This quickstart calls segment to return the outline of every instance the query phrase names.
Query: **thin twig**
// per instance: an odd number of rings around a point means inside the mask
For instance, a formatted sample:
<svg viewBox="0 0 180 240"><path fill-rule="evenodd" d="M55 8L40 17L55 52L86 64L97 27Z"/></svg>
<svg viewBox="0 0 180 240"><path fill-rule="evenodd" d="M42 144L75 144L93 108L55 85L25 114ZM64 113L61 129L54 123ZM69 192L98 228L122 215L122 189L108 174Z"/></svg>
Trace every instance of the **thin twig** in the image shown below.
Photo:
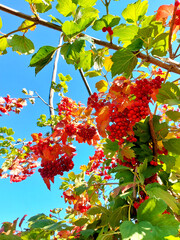
<svg viewBox="0 0 180 240"><path fill-rule="evenodd" d="M179 44L174 54L174 58L178 57L176 55L180 47L180 44Z"/></svg>
<svg viewBox="0 0 180 240"><path fill-rule="evenodd" d="M13 34L14 33L24 30L29 29L37 24L35 23L31 25L23 28L19 28L16 30L12 31L7 34L4 35L0 37L0 39L8 37L8 36Z"/></svg>
<svg viewBox="0 0 180 240"><path fill-rule="evenodd" d="M36 91L35 92L39 99L41 99L43 103L44 103L51 108L54 108L48 104Z"/></svg>
<svg viewBox="0 0 180 240"><path fill-rule="evenodd" d="M58 31L62 32L62 30L61 26L57 25L58 24L51 23L43 19L39 18L34 18L29 15L25 14L24 14L6 6L0 4L0 10L6 12L24 19L26 19L36 23L37 24L53 29ZM138 58L145 59L145 61L151 63L167 70L175 73L180 74L180 68L174 64L163 62L150 56L147 57L147 55L142 53L135 54ZM118 50L122 49L122 47L105 41L100 40L96 38L89 36L85 34L81 33L80 35L79 33L79 37L84 37L82 36L89 37L94 41L94 43L104 47L108 47L109 49Z"/></svg>
<svg viewBox="0 0 180 240"><path fill-rule="evenodd" d="M60 37L59 42L58 49L57 47L56 54L54 64L52 77L50 89L49 94L49 103L50 109L49 107L50 113L51 118L54 114L53 100L54 96L54 89L52 87L52 83L55 83L56 81L57 71L58 59L59 61L60 48L59 46L63 45L62 44L63 34L61 33Z"/></svg>
<svg viewBox="0 0 180 240"><path fill-rule="evenodd" d="M79 69L80 74L83 80L87 90L90 96L92 95L92 92L88 83L85 77L82 69Z"/></svg>

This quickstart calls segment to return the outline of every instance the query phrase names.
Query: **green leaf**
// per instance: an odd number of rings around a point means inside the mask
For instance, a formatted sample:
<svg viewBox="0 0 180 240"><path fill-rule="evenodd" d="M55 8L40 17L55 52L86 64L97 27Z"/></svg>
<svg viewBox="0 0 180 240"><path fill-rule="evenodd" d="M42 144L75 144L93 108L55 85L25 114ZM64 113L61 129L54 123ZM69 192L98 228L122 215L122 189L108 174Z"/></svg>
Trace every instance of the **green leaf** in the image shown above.
<svg viewBox="0 0 180 240"><path fill-rule="evenodd" d="M118 74L118 75L123 74L125 74L127 77L130 76L133 70L136 66L137 62L137 57L130 51L126 49L122 49L115 52L112 57L113 64L111 70L112 74L112 78L113 77Z"/></svg>
<svg viewBox="0 0 180 240"><path fill-rule="evenodd" d="M49 225L51 225L55 223L53 220L49 219L42 219L38 220L31 225L31 228L43 228Z"/></svg>
<svg viewBox="0 0 180 240"><path fill-rule="evenodd" d="M90 219L86 218L80 218L74 222L72 223L77 226L82 226L87 223L87 221Z"/></svg>
<svg viewBox="0 0 180 240"><path fill-rule="evenodd" d="M166 171L168 173L170 173L172 168L174 167L176 159L175 157L168 155L159 155L158 158L161 162L162 160L166 166L165 172Z"/></svg>
<svg viewBox="0 0 180 240"><path fill-rule="evenodd" d="M155 239L154 237L153 230L152 232L153 227L152 224L146 221L142 221L136 224L133 223L129 221L126 221L122 223L120 228L123 240L146 240Z"/></svg>
<svg viewBox="0 0 180 240"><path fill-rule="evenodd" d="M171 138L173 139L164 139L163 142L164 147L169 151L175 154L179 155L180 153L180 139L176 138Z"/></svg>
<svg viewBox="0 0 180 240"><path fill-rule="evenodd" d="M166 122L160 123L160 118L162 117L155 115L153 117L153 124L156 135L158 141L161 140L166 137L169 131L168 132L168 128L169 128L167 123Z"/></svg>
<svg viewBox="0 0 180 240"><path fill-rule="evenodd" d="M119 24L120 18L120 17L109 14L107 15L105 15L101 18L95 21L92 28L97 31L102 30L103 27L109 27L107 26L113 27Z"/></svg>
<svg viewBox="0 0 180 240"><path fill-rule="evenodd" d="M61 26L63 23L60 19L55 17L51 15L48 16L51 17L51 22L59 23Z"/></svg>
<svg viewBox="0 0 180 240"><path fill-rule="evenodd" d="M90 235L91 237L95 231L92 229L85 229L87 230L82 230L81 232L81 236L85 237L83 238L85 239L89 239Z"/></svg>
<svg viewBox="0 0 180 240"><path fill-rule="evenodd" d="M166 210L167 206L163 200L154 198L150 198L142 203L138 209L137 212L137 217L139 221L149 221L153 226L151 229L152 233L154 234L154 238L149 238L151 239L155 239L159 240L164 239L165 236L174 235L178 234L178 221L176 221L173 215L163 214L162 213ZM161 190L161 187L157 189Z"/></svg>
<svg viewBox="0 0 180 240"><path fill-rule="evenodd" d="M75 194L78 195L82 194L87 188L85 184L84 184L80 186L75 188L74 191L75 189Z"/></svg>
<svg viewBox="0 0 180 240"><path fill-rule="evenodd" d="M28 222L32 223L30 222L35 222L37 220L46 218L46 215L42 213L40 214L38 214L28 219Z"/></svg>
<svg viewBox="0 0 180 240"><path fill-rule="evenodd" d="M97 0L87 0L89 1L85 0L78 0L78 4L83 7L86 8L94 6L96 4Z"/></svg>
<svg viewBox="0 0 180 240"><path fill-rule="evenodd" d="M73 3L72 0L58 0L58 5L57 3L56 8L58 11L60 13L64 16L66 17L71 15L75 10L76 8L76 4Z"/></svg>
<svg viewBox="0 0 180 240"><path fill-rule="evenodd" d="M170 111L166 111L166 115L171 119L169 120L173 120L175 122L179 120L180 120L180 112L176 111L168 110Z"/></svg>
<svg viewBox="0 0 180 240"><path fill-rule="evenodd" d="M104 145L104 154L108 157L113 157L116 152L119 148L118 141L116 141L112 142L110 139L106 139L106 143Z"/></svg>
<svg viewBox="0 0 180 240"><path fill-rule="evenodd" d="M130 4L128 4L127 8L123 10L122 15L124 18L128 23L132 23L136 24L137 22L138 21L142 19L146 13L148 8L148 1L146 0L141 2L141 0L138 0L137 2Z"/></svg>
<svg viewBox="0 0 180 240"><path fill-rule="evenodd" d="M113 29L113 36L115 37L119 37L118 41L123 43L125 44L124 47L130 44L131 42L137 34L138 30L138 27L134 25L130 25L126 26L125 24L122 24L118 26Z"/></svg>
<svg viewBox="0 0 180 240"><path fill-rule="evenodd" d="M36 74L44 68L52 59L57 48L50 46L44 46L40 48L37 53L34 54L31 59L30 64L29 66L31 67L35 67L35 74Z"/></svg>
<svg viewBox="0 0 180 240"><path fill-rule="evenodd" d="M36 8L37 12L42 13L49 11L52 7L53 6L49 3L43 4L45 3L38 3L40 4L36 4Z"/></svg>
<svg viewBox="0 0 180 240"><path fill-rule="evenodd" d="M94 71L90 71L86 72L84 76L87 77L87 76L91 78L101 76L101 72L100 71L92 70Z"/></svg>
<svg viewBox="0 0 180 240"><path fill-rule="evenodd" d="M121 220L123 221L125 219L128 214L127 215L128 211L128 206L126 207L122 206L124 207L120 207L114 210L110 215L109 219L109 223L113 229L114 228L120 226L120 222Z"/></svg>
<svg viewBox="0 0 180 240"><path fill-rule="evenodd" d="M93 57L92 52L88 51L84 51L86 52L81 52L79 55L80 60L79 63L74 67L77 68L82 68L84 72L88 71L93 65Z"/></svg>
<svg viewBox="0 0 180 240"><path fill-rule="evenodd" d="M168 192L164 190L163 189L158 187L153 187L155 188L150 188L150 190L147 190L148 195L151 197L155 197L163 200L175 213L180 214L180 210L177 205L175 198Z"/></svg>
<svg viewBox="0 0 180 240"><path fill-rule="evenodd" d="M107 215L109 215L109 210L107 208L100 206L96 205L98 206L90 207L92 208L88 209L87 214L89 215L93 215L103 213Z"/></svg>
<svg viewBox="0 0 180 240"><path fill-rule="evenodd" d="M32 41L24 36L14 35L9 37L8 37L7 41L10 47L12 47L12 50L18 52L18 53L28 55L26 54L31 54L33 53L35 49L34 50L34 45Z"/></svg>
<svg viewBox="0 0 180 240"><path fill-rule="evenodd" d="M138 39L134 39L131 44L127 46L127 49L133 52L134 51L138 51L142 48L143 42L140 38L136 38Z"/></svg>
<svg viewBox="0 0 180 240"><path fill-rule="evenodd" d="M165 82L167 83L162 84L160 90L159 88L159 92L157 96L157 100L159 103L173 105L180 104L180 91L178 87L178 86L173 83L169 82Z"/></svg>

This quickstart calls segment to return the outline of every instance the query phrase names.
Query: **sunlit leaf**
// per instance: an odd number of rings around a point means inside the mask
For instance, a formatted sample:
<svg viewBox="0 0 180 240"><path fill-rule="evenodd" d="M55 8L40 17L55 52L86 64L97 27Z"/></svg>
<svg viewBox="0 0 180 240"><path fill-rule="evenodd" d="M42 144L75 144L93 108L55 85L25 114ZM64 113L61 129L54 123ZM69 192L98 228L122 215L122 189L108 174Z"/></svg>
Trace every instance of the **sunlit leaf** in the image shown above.
<svg viewBox="0 0 180 240"><path fill-rule="evenodd" d="M12 36L10 36L7 40L8 43L11 48L12 46L12 50L18 52L18 53L28 55L26 54L31 54L33 53L35 49L34 50L34 45L32 41L24 36L14 35Z"/></svg>

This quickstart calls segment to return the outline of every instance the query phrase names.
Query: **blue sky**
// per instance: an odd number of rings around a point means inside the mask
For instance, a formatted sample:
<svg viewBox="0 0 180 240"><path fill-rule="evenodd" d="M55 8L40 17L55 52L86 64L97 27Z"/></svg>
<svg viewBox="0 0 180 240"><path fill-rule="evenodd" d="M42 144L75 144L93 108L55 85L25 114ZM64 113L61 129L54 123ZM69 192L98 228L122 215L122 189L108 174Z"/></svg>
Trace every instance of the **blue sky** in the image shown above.
<svg viewBox="0 0 180 240"><path fill-rule="evenodd" d="M38 172L36 172L33 176L20 183L10 183L8 179L1 179L0 182L1 195L0 200L0 223L4 221L12 221L18 217L22 217L25 213L29 217L38 213L44 213L49 214L49 210L58 207L65 207L64 202L61 196L62 192L58 190L60 183L59 177L57 177L51 191L48 190ZM0 56L0 96L4 97L8 94L12 97L25 97L21 92L23 88L37 92L45 101L48 101L48 97L53 65L52 63L47 66L35 77L34 68L28 67L32 55L25 56L23 55L20 56L16 53L8 49L8 54ZM0 118L0 126L12 127L15 132L15 138L25 138L30 140L31 133L38 132L46 133L46 129L39 128L35 125L41 113L49 116L49 108L38 99L34 105L28 104L19 115L10 113L10 116L4 116ZM58 73L62 73L65 75L70 74L73 79L69 84L69 91L68 96L75 100L86 104L88 95L85 87L78 71L75 71L73 65L67 65L64 60L60 56L58 67ZM56 31L37 25L37 29L33 32L29 32L25 35L34 42L36 52L42 46L47 45L54 46L58 46L59 37L60 33ZM74 171L78 173L80 165L88 162L88 157L94 154L93 148L85 144L81 145L76 144L78 155L74 158L75 166ZM7 33L19 27L23 20L19 18L0 11L0 16L3 22L2 32ZM28 14L32 14L27 2L20 0L0 0L2 4ZM132 0L121 0L118 2L112 1L110 13L118 16L129 3L135 2ZM148 11L148 15L154 14L154 12L161 4L170 4L174 2L170 0L156 0L149 0L150 7ZM47 15L51 14L64 20L57 11L52 11L45 14L40 15L43 19L50 20ZM96 32L91 30L86 33L95 37L105 39L105 35L100 32ZM97 7L101 11L101 15L105 14L105 10L100 0L98 0ZM88 79L89 83L93 91L95 91L94 86L96 82L92 79ZM56 1L52 4L56 6ZM1 163L4 160L0 159Z"/></svg>

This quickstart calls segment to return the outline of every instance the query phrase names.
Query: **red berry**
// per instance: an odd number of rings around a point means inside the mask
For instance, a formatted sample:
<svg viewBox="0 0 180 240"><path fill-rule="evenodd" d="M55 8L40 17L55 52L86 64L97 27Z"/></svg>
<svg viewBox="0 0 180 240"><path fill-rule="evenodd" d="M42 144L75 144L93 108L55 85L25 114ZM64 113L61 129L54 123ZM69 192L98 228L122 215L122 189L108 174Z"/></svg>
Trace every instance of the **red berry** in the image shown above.
<svg viewBox="0 0 180 240"><path fill-rule="evenodd" d="M107 30L106 26L105 28L104 26L102 29L103 32L106 32Z"/></svg>
<svg viewBox="0 0 180 240"><path fill-rule="evenodd" d="M110 36L113 35L113 30L109 30L111 31L108 31Z"/></svg>
<svg viewBox="0 0 180 240"><path fill-rule="evenodd" d="M108 33L110 31L112 31L112 29L109 25L107 28Z"/></svg>

